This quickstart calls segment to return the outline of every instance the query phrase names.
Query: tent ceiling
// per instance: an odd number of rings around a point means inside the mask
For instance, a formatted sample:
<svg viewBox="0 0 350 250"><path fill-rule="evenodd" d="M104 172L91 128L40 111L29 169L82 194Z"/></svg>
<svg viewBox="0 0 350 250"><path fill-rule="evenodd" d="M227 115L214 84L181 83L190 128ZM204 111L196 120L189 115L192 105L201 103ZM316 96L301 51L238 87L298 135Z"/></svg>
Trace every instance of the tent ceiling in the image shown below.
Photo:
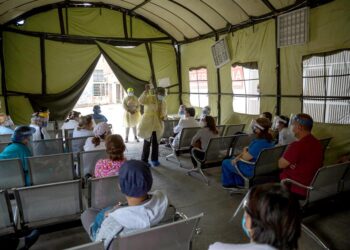
<svg viewBox="0 0 350 250"><path fill-rule="evenodd" d="M5 24L20 17L29 11L52 4L69 4L72 6L77 4L90 3L113 5L122 8L130 14L139 15L153 23L165 31L177 41L183 41L196 38L219 30L228 29L233 26L247 23L253 20L258 20L265 17L279 12L304 2L300 0L107 0L103 1L99 0L90 0L86 1L82 0L69 1L45 0L0 0L0 24Z"/></svg>

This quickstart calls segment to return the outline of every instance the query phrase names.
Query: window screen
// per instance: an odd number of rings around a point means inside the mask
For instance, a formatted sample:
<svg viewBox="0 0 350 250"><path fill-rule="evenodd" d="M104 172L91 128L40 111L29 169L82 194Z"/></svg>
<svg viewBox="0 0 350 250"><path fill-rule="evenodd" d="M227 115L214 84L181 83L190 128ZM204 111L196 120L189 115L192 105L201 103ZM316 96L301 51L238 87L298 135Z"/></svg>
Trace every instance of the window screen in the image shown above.
<svg viewBox="0 0 350 250"><path fill-rule="evenodd" d="M108 96L108 84L102 83L94 83L93 86L93 96Z"/></svg>
<svg viewBox="0 0 350 250"><path fill-rule="evenodd" d="M303 112L312 116L315 121L324 123L345 124L350 124L350 50L344 50L335 52L327 53L305 57L303 60Z"/></svg>
<svg viewBox="0 0 350 250"><path fill-rule="evenodd" d="M192 69L189 71L190 87L190 101L191 105L197 107L201 107L208 106L208 86L207 73L207 69L205 68L201 68L199 69Z"/></svg>
<svg viewBox="0 0 350 250"><path fill-rule="evenodd" d="M96 69L95 71L94 69L93 77L93 81L96 82L104 82L104 75L103 70L100 70Z"/></svg>
<svg viewBox="0 0 350 250"><path fill-rule="evenodd" d="M246 63L248 64L236 65L231 66L232 87L233 93L233 108L234 112L246 114L259 114L260 112L259 84L259 76L257 63Z"/></svg>

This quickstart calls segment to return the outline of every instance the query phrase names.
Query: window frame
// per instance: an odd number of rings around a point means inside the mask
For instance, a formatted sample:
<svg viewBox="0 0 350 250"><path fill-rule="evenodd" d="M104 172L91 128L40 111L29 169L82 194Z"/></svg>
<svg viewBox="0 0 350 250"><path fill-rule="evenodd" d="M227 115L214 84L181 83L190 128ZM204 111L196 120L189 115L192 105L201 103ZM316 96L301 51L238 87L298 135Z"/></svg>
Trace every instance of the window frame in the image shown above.
<svg viewBox="0 0 350 250"><path fill-rule="evenodd" d="M312 113L310 114L313 118L315 122L329 124L335 124L346 125L350 124L350 116L342 122L338 120L334 120L334 118L328 117L335 113L331 113L331 107L338 107L338 111L341 113L346 113L347 106L346 102L350 103L350 93L347 97L345 94L346 92L341 95L336 95L332 96L329 93L334 86L334 79L345 77L349 78L350 82L350 71L340 74L334 73L334 69L333 65L343 63L350 65L350 59L348 63L344 60L345 61L336 62L331 65L327 65L327 56L335 55L339 53L347 51L350 55L350 48L343 48L345 49L340 49L321 53L317 53L306 55L302 57L301 68L302 75L301 78L302 86L301 108L303 113L308 109L306 104L309 104L309 108L313 105L322 105L322 115L316 116ZM324 73L321 75L309 75L304 72L305 64L304 66L304 61L311 59L313 57L321 57L320 60L322 60L323 66L321 69ZM306 87L305 79L321 79L323 88L322 95L307 95L307 88L310 88L310 86ZM345 106L345 112L340 111L339 108ZM346 105L340 105L343 101ZM339 117L343 116L340 113L338 116ZM343 87L346 88L346 83Z"/></svg>
<svg viewBox="0 0 350 250"><path fill-rule="evenodd" d="M236 63L231 64L230 70L231 78L231 88L233 97L232 102L232 104L233 112L236 113L248 115L256 115L260 114L260 101L261 95L259 85L260 87L260 77L258 63L256 60L256 62ZM250 69L257 70L258 76L258 78L246 79L245 78L240 80L235 80L234 81L232 72L233 70L236 66L241 66L239 67ZM235 97L242 98L244 98L244 112L240 112L235 110L234 99ZM257 94L251 94L247 93L247 87L246 82L250 82L248 81L257 81ZM258 100L258 104L257 111L256 113L252 112L248 112L248 101L254 99L252 98L257 98ZM234 82L241 82L243 83L244 93L235 93L234 88Z"/></svg>
<svg viewBox="0 0 350 250"><path fill-rule="evenodd" d="M204 66L200 66L198 67L193 67L189 68L188 72L189 80L189 92L190 102L192 106L197 107L203 107L209 105L209 91L208 72L208 68ZM198 80L198 73L196 73L196 81L191 81L191 77L190 78L191 71L198 71L203 69L207 70L206 71L206 80ZM208 93L204 93L200 92L199 86L200 86L199 82L206 82L207 92ZM191 95L193 95L197 96L198 106L194 105L196 104L191 103ZM193 83L193 82L197 83L197 92L191 92L191 82ZM201 104L200 97L201 95L205 95L207 99L206 105Z"/></svg>

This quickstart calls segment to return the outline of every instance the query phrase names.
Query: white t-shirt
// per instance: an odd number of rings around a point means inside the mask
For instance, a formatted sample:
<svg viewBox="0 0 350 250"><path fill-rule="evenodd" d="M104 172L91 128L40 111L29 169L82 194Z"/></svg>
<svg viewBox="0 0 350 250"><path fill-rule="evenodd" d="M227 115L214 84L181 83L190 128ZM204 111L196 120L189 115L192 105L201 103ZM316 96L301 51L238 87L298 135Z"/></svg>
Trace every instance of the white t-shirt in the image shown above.
<svg viewBox="0 0 350 250"><path fill-rule="evenodd" d="M78 137L93 136L94 136L94 134L92 130L80 129L79 131L76 127L73 132L73 138Z"/></svg>
<svg viewBox="0 0 350 250"><path fill-rule="evenodd" d="M79 124L78 121L74 120L69 120L68 122L64 122L61 128L62 130L69 129L75 129L78 125Z"/></svg>
<svg viewBox="0 0 350 250"><path fill-rule="evenodd" d="M98 150L102 150L106 149L105 146L105 141L101 139L100 140L100 144L97 146L96 147L94 143L93 145L92 139L95 137L89 137L91 138L87 138L87 139L84 146L84 151L91 151Z"/></svg>
<svg viewBox="0 0 350 250"><path fill-rule="evenodd" d="M246 243L248 244L230 244L218 242L214 243L215 244L210 245L208 250L276 250L275 248L270 246L266 244Z"/></svg>
<svg viewBox="0 0 350 250"><path fill-rule="evenodd" d="M44 127L40 128L39 126L34 124L30 124L30 127L36 128L34 129L36 130L32 137L32 140L35 141L42 140L41 136L41 132L42 133L45 140L47 139L51 139L50 136Z"/></svg>
<svg viewBox="0 0 350 250"><path fill-rule="evenodd" d="M185 128L199 127L199 123L196 121L194 117L187 117L189 118L181 119L180 118L178 125L174 127L173 131L175 132L173 133L177 133L172 144L175 147L177 147L179 143L180 138L182 129Z"/></svg>

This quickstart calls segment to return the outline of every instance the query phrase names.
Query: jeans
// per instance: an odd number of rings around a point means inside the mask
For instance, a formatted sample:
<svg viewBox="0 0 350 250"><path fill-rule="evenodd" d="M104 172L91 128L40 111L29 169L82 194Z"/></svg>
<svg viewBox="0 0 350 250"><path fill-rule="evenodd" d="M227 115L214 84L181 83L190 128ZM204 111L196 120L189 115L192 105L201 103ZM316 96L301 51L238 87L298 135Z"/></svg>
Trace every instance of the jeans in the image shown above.
<svg viewBox="0 0 350 250"><path fill-rule="evenodd" d="M152 145L152 148L151 161L158 161L159 147L157 139L156 131L153 131L151 137L149 141L145 139L144 141L142 155L141 160L147 163L148 163L149 153L150 155L150 149Z"/></svg>

